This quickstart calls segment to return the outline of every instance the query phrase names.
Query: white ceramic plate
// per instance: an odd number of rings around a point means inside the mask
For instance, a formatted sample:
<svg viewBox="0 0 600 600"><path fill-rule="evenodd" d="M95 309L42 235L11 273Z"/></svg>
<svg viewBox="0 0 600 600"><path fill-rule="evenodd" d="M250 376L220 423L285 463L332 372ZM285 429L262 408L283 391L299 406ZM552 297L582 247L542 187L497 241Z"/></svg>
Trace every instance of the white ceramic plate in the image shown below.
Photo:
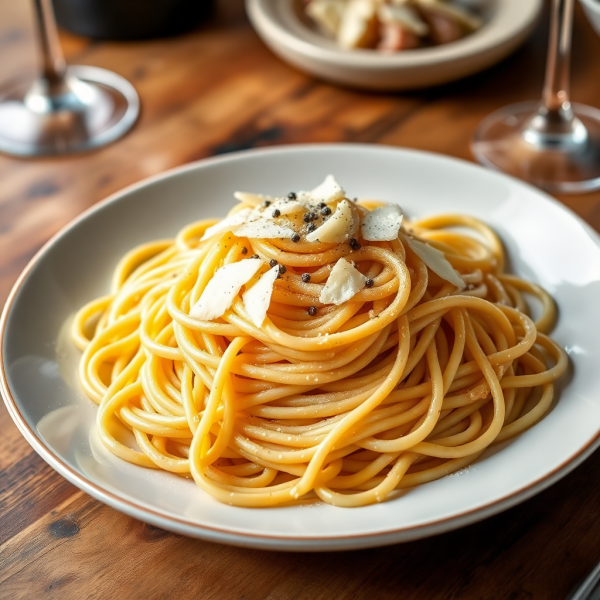
<svg viewBox="0 0 600 600"><path fill-rule="evenodd" d="M386 54L370 50L346 50L339 47L336 43L308 27L299 19L293 5L296 0L246 0L247 13L254 27L263 40L277 55L297 68L334 83L370 89L387 90L414 89L447 83L478 72L500 61L516 49L531 33L542 8L542 0L490 0L482 15L485 24L477 31L456 42L439 46Z"/></svg>
<svg viewBox="0 0 600 600"><path fill-rule="evenodd" d="M34 449L61 474L94 497L130 515L175 532L221 542L263 548L293 550L325 550L359 548L409 540L453 529L506 509L545 488L579 464L600 444L600 321L596 316L600 300L600 244L598 236L584 223L556 201L523 183L465 162L425 153L368 145L310 145L245 152L192 164L131 187L93 208L56 236L34 259L14 287L2 318L2 384L5 401L15 422ZM541 423L510 442L494 448L466 471L405 492L399 498L374 506L350 509L322 505L249 510L221 504L201 491L192 481L130 465L105 452L94 432L95 405L84 396L77 382L76 369L79 354L68 341L68 320L83 303L108 291L111 272L119 257L137 243L174 235L182 225L200 218L225 215L233 203L232 191L240 189L276 194L312 187L332 172L351 194L401 203L409 215L419 216L451 211L472 214L492 224L505 241L516 272L542 284L557 300L561 316L554 336L567 350L574 366L568 383L552 411Z"/></svg>

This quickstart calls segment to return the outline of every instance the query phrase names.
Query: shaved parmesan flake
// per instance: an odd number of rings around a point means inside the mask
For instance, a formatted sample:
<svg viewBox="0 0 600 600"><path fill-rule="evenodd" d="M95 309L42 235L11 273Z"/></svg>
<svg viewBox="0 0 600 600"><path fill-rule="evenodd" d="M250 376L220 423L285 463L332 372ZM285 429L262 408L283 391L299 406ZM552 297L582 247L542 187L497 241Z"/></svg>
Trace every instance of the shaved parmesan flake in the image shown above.
<svg viewBox="0 0 600 600"><path fill-rule="evenodd" d="M361 234L364 239L368 241L390 241L396 239L402 223L403 215L401 208L397 205L389 205L381 207L375 209L366 215L361 226Z"/></svg>
<svg viewBox="0 0 600 600"><path fill-rule="evenodd" d="M338 205L334 214L317 229L306 236L307 241L312 242L318 241L325 243L340 243L346 241L352 237L355 231L355 223L353 210L348 200L344 199Z"/></svg>
<svg viewBox="0 0 600 600"><path fill-rule="evenodd" d="M208 321L221 317L230 306L243 285L250 281L265 261L257 259L245 259L238 262L225 265L216 271L204 290L199 300L190 311L190 316L199 320Z"/></svg>
<svg viewBox="0 0 600 600"><path fill-rule="evenodd" d="M285 238L291 239L295 233L290 227L283 226L271 221L260 219L243 224L235 229L234 234L239 237L244 237L252 239L262 239Z"/></svg>
<svg viewBox="0 0 600 600"><path fill-rule="evenodd" d="M251 320L256 327L260 328L264 321L269 307L275 281L279 274L279 265L277 265L261 276L257 283L244 293L243 298L244 306Z"/></svg>
<svg viewBox="0 0 600 600"><path fill-rule="evenodd" d="M427 244L410 237L406 236L405 239L408 245L423 262L434 272L443 279L451 283L461 290L465 288L466 284L449 262L441 251Z"/></svg>
<svg viewBox="0 0 600 600"><path fill-rule="evenodd" d="M349 300L359 291L364 288L367 278L354 267L353 265L343 258L340 258L333 268L323 289L320 294L319 301L324 304L332 304L339 305Z"/></svg>
<svg viewBox="0 0 600 600"><path fill-rule="evenodd" d="M205 232L200 241L203 241L219 233L228 231L232 231L238 226L244 224L252 211L248 208L245 208L228 217L216 224L206 229Z"/></svg>
<svg viewBox="0 0 600 600"><path fill-rule="evenodd" d="M307 210L307 206L303 203L296 201L292 201L280 200L270 205L266 212L265 216L270 214L272 219L272 211L279 210L281 216L294 213L301 212ZM271 211L270 213L267 211Z"/></svg>
<svg viewBox="0 0 600 600"><path fill-rule="evenodd" d="M259 194L238 191L234 193L234 197L241 202L249 204L254 206L258 206L262 204L266 201L270 202L274 202L278 199L271 196Z"/></svg>
<svg viewBox="0 0 600 600"><path fill-rule="evenodd" d="M256 207L255 210L260 211L265 218L269 216L274 209L279 209L282 215L298 212L309 209L322 202L331 203L344 198L345 192L332 175L328 175L322 183L311 191L297 191L295 200L291 201L285 198L239 191L234 193L234 197L240 201ZM266 207L264 205L266 201L268 203Z"/></svg>
<svg viewBox="0 0 600 600"><path fill-rule="evenodd" d="M310 195L314 203L318 203L322 202L329 203L345 198L345 192L332 175L328 175L322 184L321 184L310 192Z"/></svg>

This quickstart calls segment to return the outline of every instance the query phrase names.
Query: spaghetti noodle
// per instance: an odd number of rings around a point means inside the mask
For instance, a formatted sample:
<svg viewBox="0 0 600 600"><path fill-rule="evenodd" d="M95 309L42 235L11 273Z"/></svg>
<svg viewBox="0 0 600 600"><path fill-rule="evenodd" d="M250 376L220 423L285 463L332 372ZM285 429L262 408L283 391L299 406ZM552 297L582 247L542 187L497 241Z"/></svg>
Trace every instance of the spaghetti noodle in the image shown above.
<svg viewBox="0 0 600 600"><path fill-rule="evenodd" d="M199 487L223 503L251 507L265 507L319 499L337 506L353 507L383 501L395 490L429 482L466 467L492 444L519 434L539 421L552 405L555 380L566 370L567 356L547 335L557 316L552 298L537 285L504 272L505 254L497 235L483 223L469 216L441 215L405 223L392 241L365 241L359 227L380 202L351 202L357 225L355 237L342 242L306 241L312 219L324 225L328 217L298 212L268 217L294 234L283 238L241 237L228 230L206 236L217 220L198 221L184 228L174 240L160 240L135 248L120 261L114 274L111 293L84 306L76 315L72 337L83 351L79 377L87 395L100 406L96 423L102 443L115 455L134 464L193 477ZM203 321L189 315L219 268L253 258L261 261L259 269L220 317ZM333 268L343 258L365 283L350 299L335 305L319 301ZM259 327L250 317L242 295L273 264L280 266L265 320ZM439 276L417 253L414 239L440 251L466 285L463 290ZM260 198L246 194L231 214L256 212ZM319 215L335 214L343 199L320 203ZM534 321L529 315L528 298L537 299L542 314Z"/></svg>

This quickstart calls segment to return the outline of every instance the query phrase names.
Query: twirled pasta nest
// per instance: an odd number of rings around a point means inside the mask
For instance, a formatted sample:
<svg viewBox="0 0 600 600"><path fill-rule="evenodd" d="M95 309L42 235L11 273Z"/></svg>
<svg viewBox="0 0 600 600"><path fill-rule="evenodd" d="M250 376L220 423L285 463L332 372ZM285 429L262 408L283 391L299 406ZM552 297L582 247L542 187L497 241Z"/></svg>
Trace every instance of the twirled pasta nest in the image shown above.
<svg viewBox="0 0 600 600"><path fill-rule="evenodd" d="M382 501L399 489L430 482L467 466L492 444L517 435L540 420L552 405L555 380L566 370L567 356L548 335L557 314L552 299L540 286L504 272L505 257L501 242L488 226L469 216L445 215L405 223L392 241L368 241L360 237L339 243L308 242L302 212L278 218L302 239L248 239L227 231L200 241L216 220L199 221L183 229L174 240L163 240L139 246L124 257L115 270L112 293L81 308L73 324L74 340L83 351L79 377L87 395L99 405L97 425L102 441L113 454L136 465L161 469L189 477L219 501L237 506L264 507L317 499L348 508ZM203 322L189 315L218 268L250 258L254 254L265 263L219 318ZM334 264L344 257L370 283L338 306L319 301ZM243 304L243 292L274 263L286 267L275 281L265 321L257 328ZM441 252L467 286L461 290L432 271L411 247L409 234ZM361 201L351 204L359 224L380 203ZM535 298L543 310L534 323L525 298ZM247 201L232 210L255 209L256 202ZM342 198L326 204L334 213Z"/></svg>

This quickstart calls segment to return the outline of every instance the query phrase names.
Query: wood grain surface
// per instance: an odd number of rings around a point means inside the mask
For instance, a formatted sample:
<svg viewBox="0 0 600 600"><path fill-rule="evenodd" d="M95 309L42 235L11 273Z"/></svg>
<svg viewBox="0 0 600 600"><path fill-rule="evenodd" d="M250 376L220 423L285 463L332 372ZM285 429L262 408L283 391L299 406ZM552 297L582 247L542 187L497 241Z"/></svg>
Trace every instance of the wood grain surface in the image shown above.
<svg viewBox="0 0 600 600"><path fill-rule="evenodd" d="M141 523L95 501L60 477L33 452L0 406L0 599L236 599L466 599L563 599L600 557L600 452L554 486L511 510L464 529L421 541L374 550L321 554L273 553L228 547L181 537ZM109 68L128 78L140 92L143 109L139 123L126 138L99 151L65 158L28 161L0 156L0 306L20 272L43 243L81 211L124 186L182 163L234 150L269 145L311 142L369 142L429 150L471 160L468 143L478 122L489 112L507 103L540 96L548 21L542 20L531 39L517 53L485 73L436 89L402 94L373 94L338 88L309 77L283 64L262 44L245 19L242 0L220 0L215 18L198 30L176 38L132 43L96 43L64 33L61 39L69 62ZM0 0L0 81L33 75L37 67L29 2ZM600 43L578 7L574 21L573 100L600 107ZM600 230L600 193L559 198Z"/></svg>

